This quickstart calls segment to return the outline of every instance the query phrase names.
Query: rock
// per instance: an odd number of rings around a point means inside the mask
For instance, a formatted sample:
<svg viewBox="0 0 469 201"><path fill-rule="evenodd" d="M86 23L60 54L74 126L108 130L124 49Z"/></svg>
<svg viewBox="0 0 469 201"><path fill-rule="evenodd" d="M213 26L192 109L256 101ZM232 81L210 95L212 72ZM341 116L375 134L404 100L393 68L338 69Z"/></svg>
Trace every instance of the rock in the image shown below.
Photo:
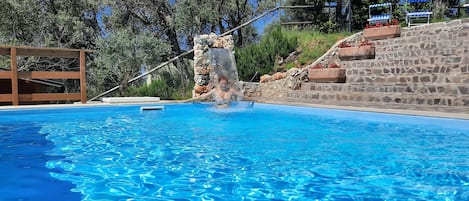
<svg viewBox="0 0 469 201"><path fill-rule="evenodd" d="M202 50L194 50L194 58L202 58L204 55L204 51Z"/></svg>
<svg viewBox="0 0 469 201"><path fill-rule="evenodd" d="M271 76L267 74L260 77L260 83L263 83L268 82L272 80L272 76Z"/></svg>
<svg viewBox="0 0 469 201"><path fill-rule="evenodd" d="M271 76L271 80L278 80L282 79L286 77L286 73L279 72L275 73L275 74Z"/></svg>
<svg viewBox="0 0 469 201"><path fill-rule="evenodd" d="M291 77L293 77L297 75L300 70L297 68L293 68L289 69L286 73L286 76Z"/></svg>
<svg viewBox="0 0 469 201"><path fill-rule="evenodd" d="M300 88L301 86L302 80L305 79L304 76L307 80L307 70L301 70L297 68L292 68L286 72L286 84L288 88L295 90Z"/></svg>
<svg viewBox="0 0 469 201"><path fill-rule="evenodd" d="M207 93L208 92L208 88L206 84L205 86L196 85L194 87L194 92L197 94Z"/></svg>
<svg viewBox="0 0 469 201"><path fill-rule="evenodd" d="M295 61L297 60L297 56L299 53L295 51L291 53L290 53L286 59L285 60L286 63L290 62Z"/></svg>
<svg viewBox="0 0 469 201"><path fill-rule="evenodd" d="M194 68L196 74L198 74L205 75L210 74L210 67L203 67L197 66L199 67Z"/></svg>
<svg viewBox="0 0 469 201"><path fill-rule="evenodd" d="M220 38L216 40L215 41L213 45L214 48L223 48L224 47L224 43L223 39Z"/></svg>
<svg viewBox="0 0 469 201"><path fill-rule="evenodd" d="M203 75L197 74L194 76L194 80L197 85L203 85L201 86L209 84L209 75Z"/></svg>
<svg viewBox="0 0 469 201"><path fill-rule="evenodd" d="M285 63L283 57L278 57L277 59L278 63L277 61L278 65L281 65Z"/></svg>

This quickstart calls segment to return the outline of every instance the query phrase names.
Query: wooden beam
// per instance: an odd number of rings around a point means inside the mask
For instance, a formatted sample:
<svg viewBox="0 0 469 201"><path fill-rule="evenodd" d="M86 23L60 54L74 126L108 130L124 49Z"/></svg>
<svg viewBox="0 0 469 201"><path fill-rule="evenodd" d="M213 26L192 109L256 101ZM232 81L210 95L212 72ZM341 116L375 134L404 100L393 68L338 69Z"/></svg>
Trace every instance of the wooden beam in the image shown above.
<svg viewBox="0 0 469 201"><path fill-rule="evenodd" d="M59 48L38 48L34 47L18 46L0 46L0 55L10 55L10 49L12 48L16 48L17 50L17 56L29 56L50 57L75 58L79 58L79 55L81 51L88 52L93 52L90 50L75 49Z"/></svg>
<svg viewBox="0 0 469 201"><path fill-rule="evenodd" d="M31 102L40 101L51 101L70 100L80 100L81 98L81 94L79 93L33 93L31 94L19 94L19 100L22 101L27 101Z"/></svg>
<svg viewBox="0 0 469 201"><path fill-rule="evenodd" d="M11 71L11 78L12 94L12 98L11 100L13 105L19 105L18 92L18 76L17 65L16 48L12 48L10 49Z"/></svg>
<svg viewBox="0 0 469 201"><path fill-rule="evenodd" d="M0 94L0 102L11 102L12 98L12 95L10 94Z"/></svg>
<svg viewBox="0 0 469 201"><path fill-rule="evenodd" d="M10 79L11 77L11 71L0 71L0 79Z"/></svg>
<svg viewBox="0 0 469 201"><path fill-rule="evenodd" d="M10 50L11 48L4 47L0 47L0 55L10 55Z"/></svg>
<svg viewBox="0 0 469 201"><path fill-rule="evenodd" d="M19 72L18 75L19 78L36 79L80 79L80 72L56 72L48 71L50 72L44 71L33 71L31 72Z"/></svg>
<svg viewBox="0 0 469 201"><path fill-rule="evenodd" d="M86 103L86 71L85 66L86 52L94 52L90 50L57 48L40 48L16 46L0 46L0 55L10 55L11 71L0 71L0 79L11 79L11 94L0 94L0 101L8 102L12 101L12 105L19 105L19 101L46 101L69 100L79 100L83 103ZM27 56L50 57L75 58L79 58L80 66L80 72L48 72L44 71L22 72L18 72L17 65L17 56ZM80 93L72 93L68 94L58 93L44 93L22 94L18 94L18 79L80 79Z"/></svg>
<svg viewBox="0 0 469 201"><path fill-rule="evenodd" d="M86 63L85 58L85 53L84 51L80 51L80 57L79 61L80 65L80 89L81 99L81 103L85 104L87 100L86 93L86 67L85 69Z"/></svg>
<svg viewBox="0 0 469 201"><path fill-rule="evenodd" d="M58 50L52 49L48 49L28 48L20 48L22 49L18 49L17 55L20 56L31 56L48 57L52 57L71 58L79 58L79 52L75 51Z"/></svg>

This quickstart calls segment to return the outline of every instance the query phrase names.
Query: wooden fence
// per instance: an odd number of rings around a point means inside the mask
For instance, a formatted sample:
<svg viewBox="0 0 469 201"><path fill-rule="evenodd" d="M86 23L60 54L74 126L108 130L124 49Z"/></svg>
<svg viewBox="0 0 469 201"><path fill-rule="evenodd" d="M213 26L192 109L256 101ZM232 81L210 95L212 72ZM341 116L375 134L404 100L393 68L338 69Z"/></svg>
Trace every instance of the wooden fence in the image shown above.
<svg viewBox="0 0 469 201"><path fill-rule="evenodd" d="M75 100L80 100L82 104L87 102L86 93L85 53L93 52L89 50L75 49L53 48L40 48L16 46L0 46L0 55L10 56L10 63L11 67L10 71L0 71L0 79L11 79L11 94L0 94L0 102L10 102L14 105L19 105L20 102L53 101L66 100L72 101ZM44 57L67 58L79 58L79 63L80 71L42 71L18 72L17 63L17 56L33 56ZM41 93L19 94L18 79L80 79L80 93Z"/></svg>

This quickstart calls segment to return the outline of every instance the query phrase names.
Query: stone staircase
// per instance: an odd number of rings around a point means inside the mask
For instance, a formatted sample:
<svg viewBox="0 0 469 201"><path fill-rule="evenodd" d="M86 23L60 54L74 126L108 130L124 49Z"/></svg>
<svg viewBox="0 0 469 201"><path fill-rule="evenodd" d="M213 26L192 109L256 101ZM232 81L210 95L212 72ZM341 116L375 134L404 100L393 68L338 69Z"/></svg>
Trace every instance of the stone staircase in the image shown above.
<svg viewBox="0 0 469 201"><path fill-rule="evenodd" d="M377 85L355 84L325 83L303 83L301 89L288 91L286 97L292 99L301 100L301 102L328 104L343 105L370 106L388 108L401 108L410 107L414 108L421 105L430 106L453 107L455 111L461 110L468 111L469 108L463 108L469 104L469 93L466 86L451 86L445 87L440 85L432 86L419 84L407 85L399 85L401 86L387 84ZM456 93L464 94L462 95L453 95Z"/></svg>
<svg viewBox="0 0 469 201"><path fill-rule="evenodd" d="M346 69L346 83L321 83L303 82L300 89L295 90L280 88L283 82L260 83L262 97L288 101L341 105L364 106L386 108L415 109L444 111L469 113L469 18L445 23L439 23L402 29L401 37L383 40L373 41L372 43L376 49L375 59L344 61L340 62L341 67ZM278 93L267 91L265 90L274 90ZM273 86L262 86L264 84Z"/></svg>

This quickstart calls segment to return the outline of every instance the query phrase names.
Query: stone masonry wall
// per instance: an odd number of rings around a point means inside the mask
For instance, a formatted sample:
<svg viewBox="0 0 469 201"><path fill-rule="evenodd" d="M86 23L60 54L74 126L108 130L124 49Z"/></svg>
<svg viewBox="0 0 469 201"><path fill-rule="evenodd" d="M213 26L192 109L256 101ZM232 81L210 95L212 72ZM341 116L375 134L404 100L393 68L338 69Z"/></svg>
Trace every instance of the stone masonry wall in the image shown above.
<svg viewBox="0 0 469 201"><path fill-rule="evenodd" d="M259 94L261 98L289 101L343 105L370 106L388 108L402 108L432 110L453 111L469 113L469 18L445 23L437 23L402 29L401 37L371 42L376 48L376 59L347 61L340 61L341 67L346 69L346 83L313 83L303 82L300 90L292 90L285 86L282 80L272 82L256 84L245 84L252 95ZM334 50L329 54L335 54Z"/></svg>
<svg viewBox="0 0 469 201"><path fill-rule="evenodd" d="M194 38L194 78L195 84L193 92L193 97L199 96L211 90L214 86L213 81L214 77L218 77L214 75L214 65L212 65L211 60L209 53L210 48L223 48L228 50L233 51L234 47L233 39L231 35L220 37L213 33L206 35L200 35Z"/></svg>

